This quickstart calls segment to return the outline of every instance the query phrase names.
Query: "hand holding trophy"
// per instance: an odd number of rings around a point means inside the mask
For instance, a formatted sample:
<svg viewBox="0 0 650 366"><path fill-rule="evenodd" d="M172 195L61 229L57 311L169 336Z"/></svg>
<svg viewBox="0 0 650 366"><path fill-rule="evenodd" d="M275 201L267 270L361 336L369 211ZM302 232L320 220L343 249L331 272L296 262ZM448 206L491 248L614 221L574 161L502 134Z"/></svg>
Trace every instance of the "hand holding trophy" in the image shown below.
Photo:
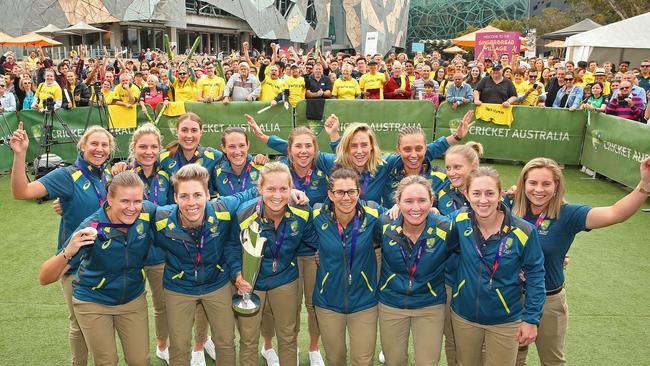
<svg viewBox="0 0 650 366"><path fill-rule="evenodd" d="M232 302L233 310L239 314L244 315L253 315L259 310L260 304L260 298L253 292L262 261L264 246L266 239L260 235L262 230L257 220L253 220L247 229L241 230L240 239L243 247L242 262L242 272L237 277L236 283L239 293L234 295Z"/></svg>

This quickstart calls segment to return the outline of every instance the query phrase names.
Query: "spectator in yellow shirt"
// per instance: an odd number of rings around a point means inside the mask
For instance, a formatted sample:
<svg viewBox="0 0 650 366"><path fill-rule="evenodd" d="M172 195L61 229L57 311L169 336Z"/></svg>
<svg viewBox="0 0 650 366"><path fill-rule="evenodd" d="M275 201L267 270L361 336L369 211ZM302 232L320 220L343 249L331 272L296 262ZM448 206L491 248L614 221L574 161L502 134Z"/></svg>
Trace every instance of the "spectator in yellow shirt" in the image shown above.
<svg viewBox="0 0 650 366"><path fill-rule="evenodd" d="M263 66L265 72L261 72L260 75L261 90L259 100L262 101L272 101L276 96L282 92L282 80L279 79L281 66L274 64L267 67ZM266 70L269 70L267 75Z"/></svg>
<svg viewBox="0 0 650 366"><path fill-rule="evenodd" d="M353 66L350 64L345 64L342 68L342 78L335 81L333 86L332 93L333 97L339 99L343 99L350 100L361 97L361 90L359 84L355 79L351 77L353 69Z"/></svg>
<svg viewBox="0 0 650 366"><path fill-rule="evenodd" d="M215 74L215 66L210 62L206 64L205 69L207 73L204 77L199 80L197 84L198 96L198 101L210 103L211 102L223 100L223 91L225 87L225 80Z"/></svg>
<svg viewBox="0 0 650 366"><path fill-rule="evenodd" d="M365 99L384 99L383 94L383 89L384 85L387 81L386 75L377 71L378 67L376 60L372 59L368 63L369 72L365 74L360 78L359 85L363 95Z"/></svg>
<svg viewBox="0 0 650 366"><path fill-rule="evenodd" d="M54 109L60 108L62 104L62 90L56 80L56 75L54 69L49 68L44 71L44 82L39 85L35 93L35 98L38 102L33 105L34 110L37 106L40 113L45 111L44 101L51 97L54 101Z"/></svg>
<svg viewBox="0 0 650 366"><path fill-rule="evenodd" d="M174 99L176 101L191 102L197 102L197 95L195 91L195 75L193 69L183 67L179 69L177 74L178 78L174 78L171 68L168 72L169 79L173 86L174 94L175 92Z"/></svg>
<svg viewBox="0 0 650 366"><path fill-rule="evenodd" d="M271 105L275 105L283 99L288 102L294 108L296 108L298 102L305 99L305 82L304 78L300 74L300 70L297 64L292 64L290 68L291 72L291 76L284 81L283 86L283 93L279 95L272 101Z"/></svg>
<svg viewBox="0 0 650 366"><path fill-rule="evenodd" d="M595 72L594 73L594 77L596 82L600 82L603 86L603 95L611 95L612 90L611 88L611 84L610 82L606 80L606 72L604 68L597 68Z"/></svg>
<svg viewBox="0 0 650 366"><path fill-rule="evenodd" d="M128 73L122 73L120 76L120 84L116 86L113 92L113 104L120 105L129 108L136 104L139 99L140 95L140 88L131 82L131 79Z"/></svg>
<svg viewBox="0 0 650 366"><path fill-rule="evenodd" d="M515 82L515 86L517 90L518 100L518 104L528 106L537 106L540 101L540 95L544 94L545 90L542 82L538 80L538 72L534 69L528 72L528 88L522 91ZM514 78L517 78L516 74Z"/></svg>

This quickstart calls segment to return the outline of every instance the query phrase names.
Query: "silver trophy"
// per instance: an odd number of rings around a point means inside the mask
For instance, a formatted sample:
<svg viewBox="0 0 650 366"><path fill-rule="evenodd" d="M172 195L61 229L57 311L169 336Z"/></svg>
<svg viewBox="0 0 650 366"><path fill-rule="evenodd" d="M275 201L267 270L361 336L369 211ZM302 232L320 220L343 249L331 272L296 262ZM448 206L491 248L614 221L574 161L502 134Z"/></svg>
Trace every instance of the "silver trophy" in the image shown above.
<svg viewBox="0 0 650 366"><path fill-rule="evenodd" d="M257 221L253 220L247 229L241 230L240 239L243 247L242 262L242 276L254 289L262 261L264 245L267 239L261 236L261 227ZM234 294L232 301L233 310L238 313L244 315L253 315L260 309L260 300L258 296L251 291L243 294L244 295Z"/></svg>

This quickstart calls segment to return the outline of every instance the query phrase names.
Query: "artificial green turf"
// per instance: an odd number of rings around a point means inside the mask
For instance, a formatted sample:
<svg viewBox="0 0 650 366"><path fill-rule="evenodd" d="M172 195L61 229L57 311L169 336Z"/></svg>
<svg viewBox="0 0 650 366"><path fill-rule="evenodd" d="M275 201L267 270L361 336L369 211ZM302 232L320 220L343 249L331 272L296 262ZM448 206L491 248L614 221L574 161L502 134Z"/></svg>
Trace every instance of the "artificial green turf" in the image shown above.
<svg viewBox="0 0 650 366"><path fill-rule="evenodd" d="M639 212L623 224L578 235L570 252L572 260L567 271L567 289L570 312L570 322L567 340L568 365L647 365L650 359L650 292L648 283L650 271L650 213ZM49 202L41 205L31 202L14 201L10 196L9 178L0 177L0 345L0 365L69 365L69 351L67 339L67 313L59 283L43 287L36 282L40 264L54 253L58 221ZM618 186L599 180L591 180L575 169L567 169L565 173L568 189L567 200L572 203L583 203L595 206L610 205L627 193ZM521 166L497 165L506 187L515 183ZM307 338L305 330L300 334L301 364L308 365ZM153 365L164 365L155 356L154 349L153 312L150 308L151 361ZM539 365L533 346L529 356L529 365ZM307 329L304 307L302 330ZM208 365L215 364L208 358Z"/></svg>

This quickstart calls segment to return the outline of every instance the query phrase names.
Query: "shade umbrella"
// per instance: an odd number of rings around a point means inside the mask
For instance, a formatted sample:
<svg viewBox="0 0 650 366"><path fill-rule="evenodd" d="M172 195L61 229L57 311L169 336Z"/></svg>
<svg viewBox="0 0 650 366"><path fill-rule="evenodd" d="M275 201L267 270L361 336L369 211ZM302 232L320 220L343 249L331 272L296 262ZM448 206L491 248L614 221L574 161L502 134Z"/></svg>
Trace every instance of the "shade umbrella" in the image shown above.
<svg viewBox="0 0 650 366"><path fill-rule="evenodd" d="M78 35L82 37L82 43L84 43L84 35L89 34L96 33L100 33L107 32L106 30L95 27L88 24L82 21L81 21L71 26L63 29L56 33L63 34L73 34Z"/></svg>
<svg viewBox="0 0 650 366"><path fill-rule="evenodd" d="M566 48L566 44L565 41L557 40L550 42L545 44L544 46L547 48Z"/></svg>
<svg viewBox="0 0 650 366"><path fill-rule="evenodd" d="M464 35L460 37L456 38L451 41L458 46L471 47L475 47L476 39L476 33L497 32L504 32L504 31L495 27L488 25L488 26L473 32Z"/></svg>
<svg viewBox="0 0 650 366"><path fill-rule="evenodd" d="M58 27L52 24L48 24L48 25L42 28L35 31L33 32L40 34L53 38L55 34L56 33L62 30Z"/></svg>
<svg viewBox="0 0 650 366"><path fill-rule="evenodd" d="M38 46L43 47L61 45L62 43L44 36L38 34L34 32L32 32L21 36L16 37L11 41L4 43L6 45L29 46Z"/></svg>
<svg viewBox="0 0 650 366"><path fill-rule="evenodd" d="M2 32L0 32L0 45L4 45L11 42L15 40L15 38L8 35Z"/></svg>
<svg viewBox="0 0 650 366"><path fill-rule="evenodd" d="M468 52L466 51L461 48L457 46L453 46L445 49L443 49L443 52L453 54L463 53L463 54Z"/></svg>

